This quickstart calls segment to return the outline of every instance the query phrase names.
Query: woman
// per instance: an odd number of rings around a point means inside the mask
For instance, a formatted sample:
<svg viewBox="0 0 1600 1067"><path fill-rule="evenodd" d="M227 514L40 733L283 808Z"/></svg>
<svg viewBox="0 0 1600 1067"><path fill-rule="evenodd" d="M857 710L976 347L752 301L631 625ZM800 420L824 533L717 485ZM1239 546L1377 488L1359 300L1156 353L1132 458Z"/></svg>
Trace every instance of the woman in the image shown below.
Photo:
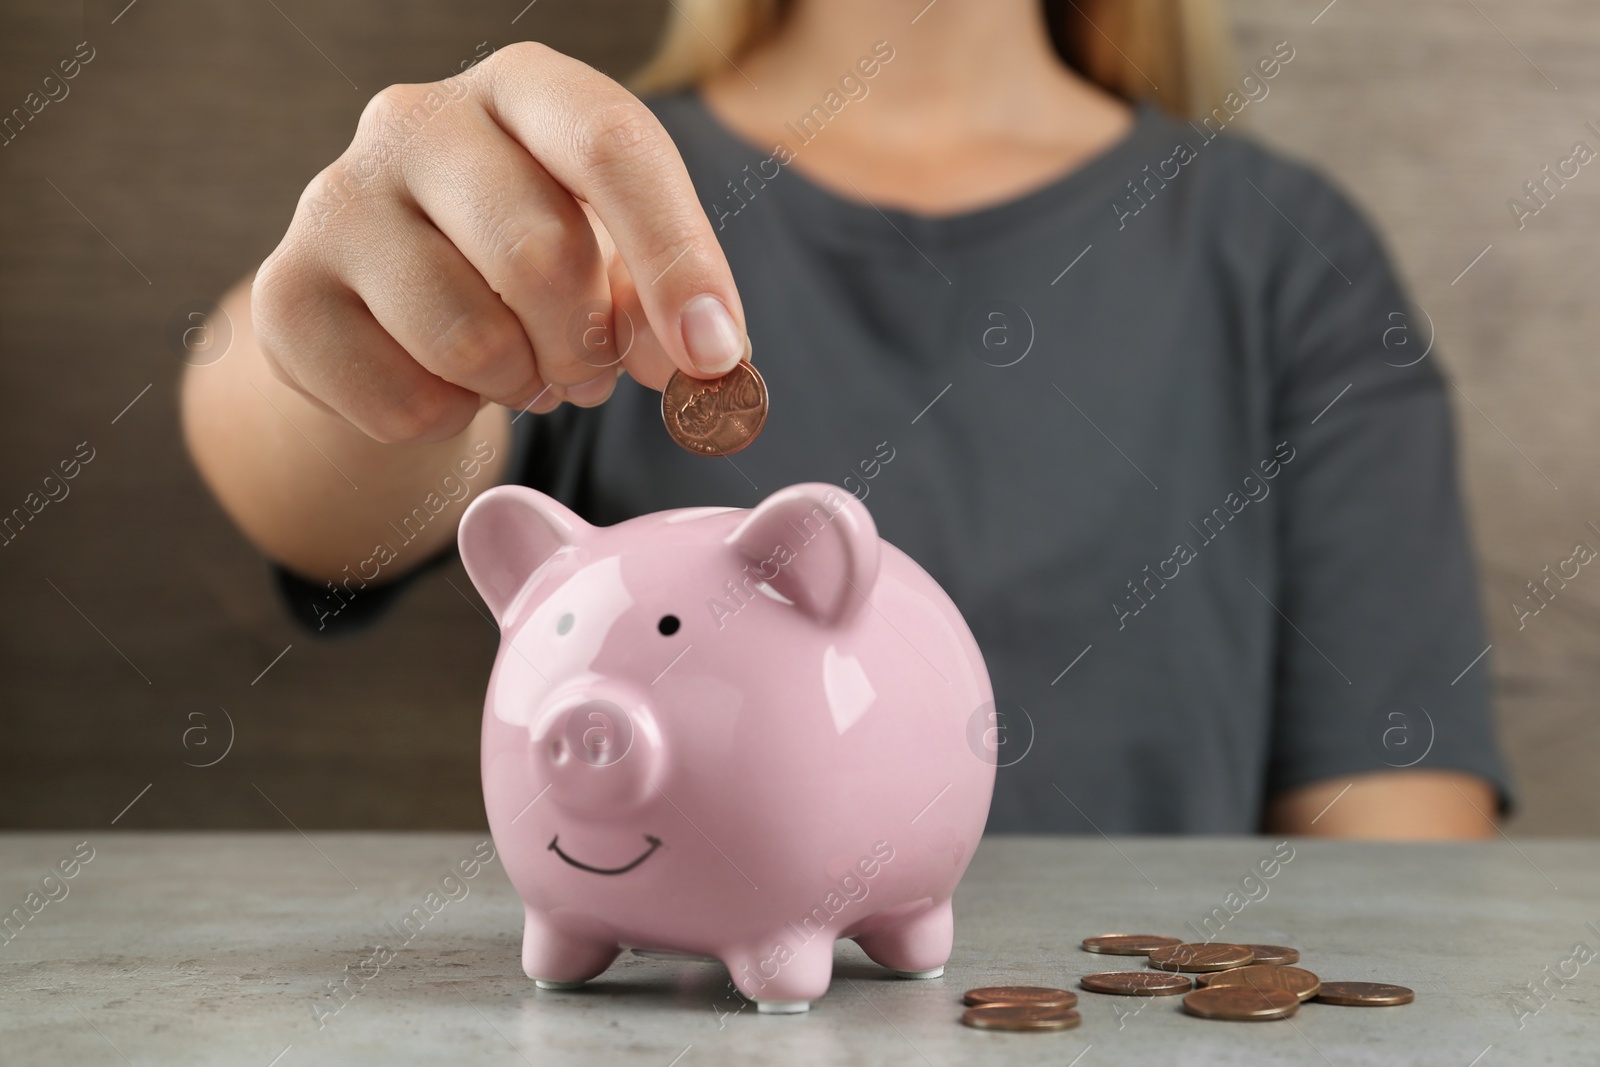
<svg viewBox="0 0 1600 1067"><path fill-rule="evenodd" d="M1290 41L1253 62L1215 109L1210 85L1225 74L1214 26L1197 0L934 2L679 0L662 55L641 75L645 101L584 65L532 43L505 48L443 84L390 87L371 101L348 151L311 183L279 248L222 305L240 329L230 360L188 373L184 410L190 449L213 491L247 535L280 566L298 615L334 630L374 614L417 567L448 552L461 502L393 538L390 524L459 470L460 498L504 479L538 486L599 524L671 506L753 503L783 484L828 479L868 500L881 532L935 574L966 614L992 669L1003 748L991 830L1288 832L1410 837L1487 836L1506 789L1488 713L1480 629L1441 380L1432 363L1389 354L1382 340L1408 308L1378 241L1352 206L1315 175L1233 136L1233 116L1294 68ZM768 381L773 407L762 438L735 458L708 461L670 445L655 396L675 369L708 378L750 352ZM378 541L398 546L376 578L349 581Z"/></svg>

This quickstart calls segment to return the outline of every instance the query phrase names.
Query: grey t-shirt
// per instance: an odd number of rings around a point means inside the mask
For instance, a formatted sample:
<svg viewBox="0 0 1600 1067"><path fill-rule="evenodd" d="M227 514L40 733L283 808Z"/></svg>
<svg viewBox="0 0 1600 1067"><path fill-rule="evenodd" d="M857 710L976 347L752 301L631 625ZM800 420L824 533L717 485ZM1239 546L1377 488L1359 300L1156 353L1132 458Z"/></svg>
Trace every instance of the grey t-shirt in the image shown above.
<svg viewBox="0 0 1600 1067"><path fill-rule="evenodd" d="M782 486L815 479L839 484L865 501L882 535L928 569L961 608L989 664L1003 742L989 830L1041 832L1255 832L1268 796L1314 781L1404 766L1477 772L1508 792L1489 714L1485 647L1454 464L1450 409L1427 341L1369 224L1324 179L1241 138L1207 135L1144 105L1128 137L1071 173L999 206L929 218L838 196L724 128L693 94L650 102L680 149L736 276L772 409L760 439L730 459L699 458L673 445L661 424L659 395L624 377L608 404L518 419L521 478L601 525L669 507L754 504Z"/></svg>

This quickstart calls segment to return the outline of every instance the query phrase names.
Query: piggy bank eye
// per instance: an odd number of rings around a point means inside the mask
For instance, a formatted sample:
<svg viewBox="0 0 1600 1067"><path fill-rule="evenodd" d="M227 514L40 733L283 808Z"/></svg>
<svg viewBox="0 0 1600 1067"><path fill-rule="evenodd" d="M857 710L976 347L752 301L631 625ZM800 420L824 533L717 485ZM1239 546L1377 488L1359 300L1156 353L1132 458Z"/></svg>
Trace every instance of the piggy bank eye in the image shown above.
<svg viewBox="0 0 1600 1067"><path fill-rule="evenodd" d="M560 616L556 625L556 630L559 635L564 635L570 631L574 623L574 615L569 612Z"/></svg>
<svg viewBox="0 0 1600 1067"><path fill-rule="evenodd" d="M662 617L658 623L658 632L665 636L669 636L677 632L680 627L680 621L676 615L668 614Z"/></svg>

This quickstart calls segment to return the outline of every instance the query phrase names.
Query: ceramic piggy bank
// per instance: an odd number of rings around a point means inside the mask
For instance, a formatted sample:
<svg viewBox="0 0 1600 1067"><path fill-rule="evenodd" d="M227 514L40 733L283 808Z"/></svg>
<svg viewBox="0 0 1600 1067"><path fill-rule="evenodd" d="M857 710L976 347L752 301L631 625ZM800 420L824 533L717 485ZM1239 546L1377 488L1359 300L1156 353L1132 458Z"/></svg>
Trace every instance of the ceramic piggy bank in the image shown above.
<svg viewBox="0 0 1600 1067"><path fill-rule="evenodd" d="M502 640L487 692L481 767L488 818L502 861L525 905L523 969L543 989L572 988L602 973L623 949L707 956L725 963L738 990L765 1012L802 1012L830 986L835 939L852 938L876 962L907 978L939 977L953 945L951 898L984 828L995 777L993 750L982 739L994 703L979 646L950 598L916 562L880 538L864 505L835 486L810 482L782 489L751 510L701 507L645 515L610 527L593 527L561 504L529 487L503 486L480 495L462 518L458 543L467 571L500 625Z"/></svg>

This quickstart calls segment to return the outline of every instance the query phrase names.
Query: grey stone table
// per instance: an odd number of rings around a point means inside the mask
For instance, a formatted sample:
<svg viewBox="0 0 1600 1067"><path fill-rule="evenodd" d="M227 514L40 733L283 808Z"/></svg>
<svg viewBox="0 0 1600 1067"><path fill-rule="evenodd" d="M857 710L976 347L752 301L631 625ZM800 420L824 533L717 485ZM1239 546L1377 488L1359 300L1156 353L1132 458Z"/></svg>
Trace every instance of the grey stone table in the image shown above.
<svg viewBox="0 0 1600 1067"><path fill-rule="evenodd" d="M956 898L957 944L945 978L922 982L891 978L847 942L839 946L833 988L804 1016L762 1016L735 996L720 965L624 957L582 992L538 992L519 969L520 906L496 861L452 882L445 873L473 857L482 835L276 834L193 835L101 833L0 835L0 908L11 915L0 942L0 1064L270 1065L432 1063L694 1067L701 1064L1223 1064L1440 1065L1444 1067L1594 1063L1600 1060L1600 949L1600 844L1539 840L1478 845L1381 845L1298 840L1277 850L1293 857L1262 879L1257 864L1274 856L1274 839L986 838ZM963 989L997 982L1073 986L1081 975L1118 962L1079 950L1083 936L1112 931L1191 933L1191 924L1231 940L1292 944L1324 979L1385 980L1415 988L1416 1003L1382 1010L1307 1004L1290 1021L1228 1024L1184 1016L1175 997L1147 1001L1082 993L1080 1029L1058 1034L986 1034L957 1023ZM345 981L355 992L333 1000L328 983ZM385 963L369 962L378 943L394 953Z"/></svg>

